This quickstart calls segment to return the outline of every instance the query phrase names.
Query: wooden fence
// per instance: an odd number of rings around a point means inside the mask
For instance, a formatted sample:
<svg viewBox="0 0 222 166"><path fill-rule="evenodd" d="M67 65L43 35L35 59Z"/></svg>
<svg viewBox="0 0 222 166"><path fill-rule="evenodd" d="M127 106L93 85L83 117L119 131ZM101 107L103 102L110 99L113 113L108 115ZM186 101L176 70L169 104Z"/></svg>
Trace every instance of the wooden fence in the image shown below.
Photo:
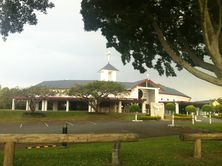
<svg viewBox="0 0 222 166"><path fill-rule="evenodd" d="M112 151L112 165L115 166L119 166L120 164L120 142L126 142L137 141L139 137L138 136L137 134L129 133L121 134L115 133L117 134L0 134L0 143L4 143L4 157L3 166L13 166L14 161L15 149L15 144L18 143L71 143L87 143L106 142L113 142Z"/></svg>
<svg viewBox="0 0 222 166"><path fill-rule="evenodd" d="M222 133L196 133L194 134L184 134L180 135L180 139L183 141L194 141L194 158L201 158L201 140L222 140Z"/></svg>

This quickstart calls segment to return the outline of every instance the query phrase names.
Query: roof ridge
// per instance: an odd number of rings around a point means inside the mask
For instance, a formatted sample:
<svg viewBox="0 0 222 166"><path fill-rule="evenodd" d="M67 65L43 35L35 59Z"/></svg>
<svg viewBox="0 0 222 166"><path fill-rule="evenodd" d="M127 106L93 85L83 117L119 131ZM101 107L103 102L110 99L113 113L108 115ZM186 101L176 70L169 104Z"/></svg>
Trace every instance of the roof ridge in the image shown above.
<svg viewBox="0 0 222 166"><path fill-rule="evenodd" d="M117 69L112 65L108 62L104 67L99 70L99 71L103 70L107 70L120 71Z"/></svg>

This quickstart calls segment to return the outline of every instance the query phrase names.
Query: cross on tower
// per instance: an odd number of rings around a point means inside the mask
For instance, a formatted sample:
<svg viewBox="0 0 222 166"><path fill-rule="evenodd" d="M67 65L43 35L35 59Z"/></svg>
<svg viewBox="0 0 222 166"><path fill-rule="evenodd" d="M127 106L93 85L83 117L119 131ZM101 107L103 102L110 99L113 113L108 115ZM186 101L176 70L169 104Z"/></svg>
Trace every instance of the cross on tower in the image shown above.
<svg viewBox="0 0 222 166"><path fill-rule="evenodd" d="M111 53L109 49L107 53L106 56L107 54L108 64L110 61Z"/></svg>

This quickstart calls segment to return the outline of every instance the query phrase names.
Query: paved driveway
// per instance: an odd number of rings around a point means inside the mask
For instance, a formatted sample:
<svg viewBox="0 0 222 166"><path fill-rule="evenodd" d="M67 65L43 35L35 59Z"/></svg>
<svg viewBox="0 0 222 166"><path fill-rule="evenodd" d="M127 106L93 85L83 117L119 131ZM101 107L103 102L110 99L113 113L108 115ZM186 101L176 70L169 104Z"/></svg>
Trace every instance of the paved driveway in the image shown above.
<svg viewBox="0 0 222 166"><path fill-rule="evenodd" d="M151 120L147 121L140 122L122 121L108 121L93 122L89 121L83 122L75 122L71 121L67 122L52 122L47 123L39 121L39 122L28 123L24 123L0 124L0 133L4 134L9 133L62 133L62 128L64 125L66 123L68 124L68 133L116 133L114 132L126 133L128 132L137 133L142 137L168 136L169 135L177 135L181 133L190 132L194 132L194 130L183 128L174 127L170 127L167 125L171 122L164 121L160 121Z"/></svg>

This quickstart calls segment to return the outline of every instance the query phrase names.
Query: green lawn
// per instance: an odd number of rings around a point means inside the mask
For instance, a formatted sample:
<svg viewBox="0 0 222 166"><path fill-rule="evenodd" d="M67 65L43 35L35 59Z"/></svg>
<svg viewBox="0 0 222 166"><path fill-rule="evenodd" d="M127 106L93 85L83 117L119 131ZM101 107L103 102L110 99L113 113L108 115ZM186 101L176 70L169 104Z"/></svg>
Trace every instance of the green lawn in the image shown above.
<svg viewBox="0 0 222 166"><path fill-rule="evenodd" d="M205 123L197 123L193 125L191 124L185 124L180 126L185 127L187 127L196 129L200 129L205 132L222 132L222 123L211 123L213 124Z"/></svg>
<svg viewBox="0 0 222 166"><path fill-rule="evenodd" d="M130 120L134 119L134 114L130 113L118 114L120 113L97 113L79 112L64 112L66 111L60 112L42 112L40 111L38 112L44 115L43 117L38 117L24 116L25 111L19 110L21 111L2 110L0 110L0 122L30 122L41 119L41 120L46 121L60 121L67 120L86 121L90 121L109 120Z"/></svg>
<svg viewBox="0 0 222 166"><path fill-rule="evenodd" d="M121 155L122 165L127 166L195 166L217 166L221 165L222 161L221 155L222 153L222 142L217 141L213 141L203 142L202 147L202 159L195 159L192 157L193 153L193 142L183 142L179 140L178 136L171 136L169 137L165 137L149 138L138 141L140 142L124 143L122 144ZM19 148L16 150L15 163L16 166L40 166L68 166L72 165L79 166L106 166L110 165L111 161L111 153L112 143L98 143L96 144L81 144L71 145L67 148L63 148L57 147L58 148L35 149L28 150L24 148ZM2 162L3 158L2 152L0 152L0 162Z"/></svg>

